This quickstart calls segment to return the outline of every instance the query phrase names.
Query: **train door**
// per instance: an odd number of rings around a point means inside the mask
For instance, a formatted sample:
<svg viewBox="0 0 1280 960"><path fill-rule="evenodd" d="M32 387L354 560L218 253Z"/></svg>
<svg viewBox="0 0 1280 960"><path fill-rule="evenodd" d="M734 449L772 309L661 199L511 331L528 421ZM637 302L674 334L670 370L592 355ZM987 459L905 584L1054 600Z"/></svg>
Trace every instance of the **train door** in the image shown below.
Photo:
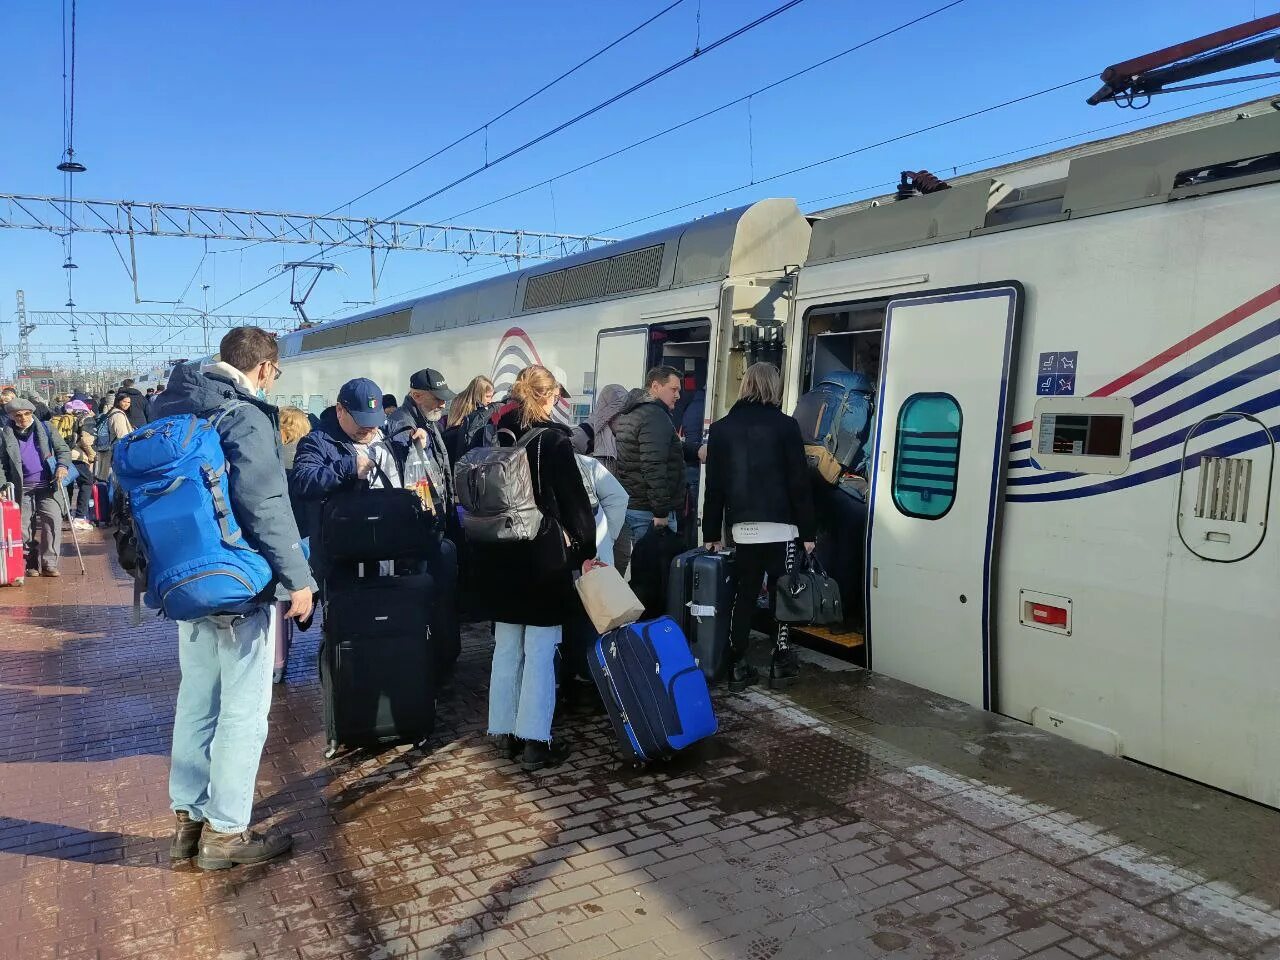
<svg viewBox="0 0 1280 960"><path fill-rule="evenodd" d="M597 337L594 383L594 389L597 394L601 387L614 382L630 389L640 385L645 374L648 354L649 330L647 325L635 325L601 331Z"/></svg>
<svg viewBox="0 0 1280 960"><path fill-rule="evenodd" d="M1008 438L1008 409L1022 290L1010 283L889 301L886 311L870 494L867 609L870 666L880 672L988 709L995 709L994 569Z"/></svg>

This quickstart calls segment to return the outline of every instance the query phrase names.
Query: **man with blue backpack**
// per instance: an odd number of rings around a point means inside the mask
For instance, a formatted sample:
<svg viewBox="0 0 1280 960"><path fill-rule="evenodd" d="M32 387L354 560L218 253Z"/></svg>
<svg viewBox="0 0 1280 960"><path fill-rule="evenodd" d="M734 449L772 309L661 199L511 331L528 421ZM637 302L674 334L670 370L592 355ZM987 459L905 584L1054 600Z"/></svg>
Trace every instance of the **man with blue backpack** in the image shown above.
<svg viewBox="0 0 1280 960"><path fill-rule="evenodd" d="M277 584L288 594L287 617L304 621L311 616L315 586L289 503L276 408L262 398L280 375L275 337L254 326L232 329L221 341L218 363L177 365L163 394L157 394L152 422L115 444L115 474L128 497L140 553L144 557L147 603L178 622L180 683L174 725L170 793L177 824L169 855L176 860L197 856L197 866L211 870L266 861L289 850L293 838L281 832L249 831L257 771L266 737L273 663L270 628Z"/></svg>

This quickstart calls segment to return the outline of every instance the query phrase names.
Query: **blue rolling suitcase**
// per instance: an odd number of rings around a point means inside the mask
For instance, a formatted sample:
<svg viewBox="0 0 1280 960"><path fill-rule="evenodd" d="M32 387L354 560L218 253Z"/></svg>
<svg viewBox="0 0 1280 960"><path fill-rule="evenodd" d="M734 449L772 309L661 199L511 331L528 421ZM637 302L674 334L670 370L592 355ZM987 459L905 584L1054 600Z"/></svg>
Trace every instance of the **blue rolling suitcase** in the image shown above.
<svg viewBox="0 0 1280 960"><path fill-rule="evenodd" d="M600 692L626 757L643 761L666 757L716 733L717 725L705 676L694 659L684 634L670 617L644 621L608 632L595 643L588 658L590 670Z"/></svg>

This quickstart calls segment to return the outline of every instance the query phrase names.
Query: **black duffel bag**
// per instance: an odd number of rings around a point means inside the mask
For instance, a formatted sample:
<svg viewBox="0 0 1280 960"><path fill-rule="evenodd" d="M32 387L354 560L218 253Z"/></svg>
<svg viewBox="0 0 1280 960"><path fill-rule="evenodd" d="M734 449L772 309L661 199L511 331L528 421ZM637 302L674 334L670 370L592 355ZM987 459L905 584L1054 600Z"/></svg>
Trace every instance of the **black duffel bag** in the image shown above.
<svg viewBox="0 0 1280 960"><path fill-rule="evenodd" d="M432 560L439 551L439 536L434 530L430 515L417 492L392 486L379 469L384 486L375 490L366 487L335 493L328 498L323 507L319 532L326 561Z"/></svg>
<svg viewBox="0 0 1280 960"><path fill-rule="evenodd" d="M844 615L838 584L826 574L818 560L810 553L805 553L797 562L793 569L779 578L776 595L775 619L781 623L816 626L843 623Z"/></svg>

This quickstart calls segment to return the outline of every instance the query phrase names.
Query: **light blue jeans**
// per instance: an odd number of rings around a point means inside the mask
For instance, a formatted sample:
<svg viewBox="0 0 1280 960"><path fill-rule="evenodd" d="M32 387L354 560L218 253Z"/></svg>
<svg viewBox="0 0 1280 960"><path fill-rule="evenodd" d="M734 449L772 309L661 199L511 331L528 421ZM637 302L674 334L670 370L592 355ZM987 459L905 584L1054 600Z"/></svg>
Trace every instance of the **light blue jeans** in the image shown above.
<svg viewBox="0 0 1280 960"><path fill-rule="evenodd" d="M495 645L491 671L489 702L489 731L491 735L513 734L521 739L549 742L556 698L555 654L563 633L561 626L531 626L494 622Z"/></svg>
<svg viewBox="0 0 1280 960"><path fill-rule="evenodd" d="M193 820L205 820L216 831L229 833L246 831L251 818L256 777L267 734L274 652L269 632L269 606L264 606L242 618L218 617L178 623L180 681L174 725L170 782L171 807L176 811L186 810Z"/></svg>
<svg viewBox="0 0 1280 960"><path fill-rule="evenodd" d="M648 533L653 524L654 514L648 511L640 510L634 510L629 508L626 512L626 526L631 532L634 544L638 544L641 539ZM668 516L668 526L673 532L677 532L677 516L673 510Z"/></svg>

